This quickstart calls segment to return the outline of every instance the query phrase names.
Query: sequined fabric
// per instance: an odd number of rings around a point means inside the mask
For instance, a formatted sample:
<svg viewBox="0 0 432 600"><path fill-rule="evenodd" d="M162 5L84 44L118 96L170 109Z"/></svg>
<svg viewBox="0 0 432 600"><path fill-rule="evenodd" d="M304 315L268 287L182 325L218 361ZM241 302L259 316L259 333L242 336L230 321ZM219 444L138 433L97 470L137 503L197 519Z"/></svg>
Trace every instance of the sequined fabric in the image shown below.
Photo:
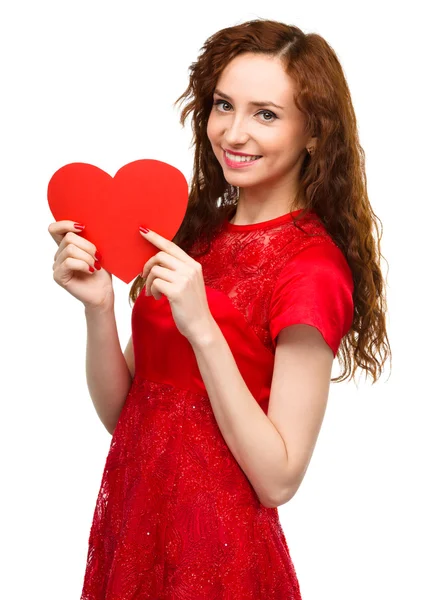
<svg viewBox="0 0 432 600"><path fill-rule="evenodd" d="M81 600L301 600L299 585L277 509L264 507L228 447L217 424L190 344L177 330L166 297L159 300L140 294L132 309L132 326L136 371L110 445L91 527L86 569ZM243 378L263 411L267 412L277 332L289 315L281 305L286 289L280 276L287 272L289 260L310 245L333 245L317 220L305 218L305 234L293 227L291 213L268 222L244 228L227 223L215 239L209 252L200 258L210 310L228 342ZM340 311L345 310L344 322L338 332L345 333L351 308L347 299L349 277L336 291L343 289Z"/></svg>

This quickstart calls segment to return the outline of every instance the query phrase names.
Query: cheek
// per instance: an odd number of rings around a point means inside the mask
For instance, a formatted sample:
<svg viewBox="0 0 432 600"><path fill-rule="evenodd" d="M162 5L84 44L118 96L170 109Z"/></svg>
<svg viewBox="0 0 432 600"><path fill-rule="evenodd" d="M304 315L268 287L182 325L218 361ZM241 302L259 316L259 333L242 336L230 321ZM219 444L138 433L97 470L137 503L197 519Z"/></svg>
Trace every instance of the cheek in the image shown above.
<svg viewBox="0 0 432 600"><path fill-rule="evenodd" d="M210 141L214 140L216 138L217 134L217 128L214 120L210 114L207 125L207 135Z"/></svg>
<svg viewBox="0 0 432 600"><path fill-rule="evenodd" d="M282 160L290 160L291 157L297 156L299 148L302 146L302 141L299 131L292 127L288 127L284 128L281 128L273 138L268 140L268 147L271 152L281 156Z"/></svg>

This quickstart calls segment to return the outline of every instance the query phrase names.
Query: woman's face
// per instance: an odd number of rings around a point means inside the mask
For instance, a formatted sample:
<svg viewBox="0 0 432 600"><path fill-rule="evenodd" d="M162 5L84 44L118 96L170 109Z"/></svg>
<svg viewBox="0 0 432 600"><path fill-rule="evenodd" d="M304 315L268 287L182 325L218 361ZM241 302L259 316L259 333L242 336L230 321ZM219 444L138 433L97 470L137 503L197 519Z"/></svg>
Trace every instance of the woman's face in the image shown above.
<svg viewBox="0 0 432 600"><path fill-rule="evenodd" d="M247 53L236 57L227 65L218 80L213 97L213 104L208 121L207 132L213 151L223 170L226 181L235 186L250 188L264 184L290 185L296 179L308 147L313 139L304 133L304 116L295 105L293 99L294 89L292 81L286 73L279 59L262 55ZM226 149L248 154L261 156L260 160L241 168L236 168L227 164L224 154ZM252 105L253 102L262 102L263 106Z"/></svg>

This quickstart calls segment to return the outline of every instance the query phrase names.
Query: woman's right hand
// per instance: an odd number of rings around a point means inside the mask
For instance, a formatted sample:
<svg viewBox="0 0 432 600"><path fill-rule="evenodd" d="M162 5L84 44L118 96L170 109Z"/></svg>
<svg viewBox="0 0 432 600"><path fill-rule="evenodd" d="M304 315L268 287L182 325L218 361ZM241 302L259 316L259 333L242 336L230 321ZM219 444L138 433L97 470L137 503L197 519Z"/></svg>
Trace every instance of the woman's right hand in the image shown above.
<svg viewBox="0 0 432 600"><path fill-rule="evenodd" d="M114 307L114 294L111 274L100 266L98 261L99 268L95 267L95 256L97 249L94 244L79 235L79 231L74 226L74 221L63 220L51 223L47 229L58 246L58 250L54 256L53 271L53 277L56 282L84 304L86 308L106 309ZM93 273L88 267L94 268Z"/></svg>

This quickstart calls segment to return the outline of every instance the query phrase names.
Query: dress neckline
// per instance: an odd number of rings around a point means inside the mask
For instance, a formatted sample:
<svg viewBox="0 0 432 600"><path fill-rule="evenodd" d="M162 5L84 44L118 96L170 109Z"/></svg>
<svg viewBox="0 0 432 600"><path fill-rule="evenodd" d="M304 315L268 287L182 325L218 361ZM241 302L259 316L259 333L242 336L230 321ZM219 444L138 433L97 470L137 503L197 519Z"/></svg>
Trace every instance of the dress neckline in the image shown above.
<svg viewBox="0 0 432 600"><path fill-rule="evenodd" d="M287 223L292 221L293 217L305 210L301 208L290 212L275 218L265 221L257 223L249 224L232 224L227 218L224 222L224 229L228 231L238 232L245 231L262 229L266 229L270 228L275 227L281 224Z"/></svg>

